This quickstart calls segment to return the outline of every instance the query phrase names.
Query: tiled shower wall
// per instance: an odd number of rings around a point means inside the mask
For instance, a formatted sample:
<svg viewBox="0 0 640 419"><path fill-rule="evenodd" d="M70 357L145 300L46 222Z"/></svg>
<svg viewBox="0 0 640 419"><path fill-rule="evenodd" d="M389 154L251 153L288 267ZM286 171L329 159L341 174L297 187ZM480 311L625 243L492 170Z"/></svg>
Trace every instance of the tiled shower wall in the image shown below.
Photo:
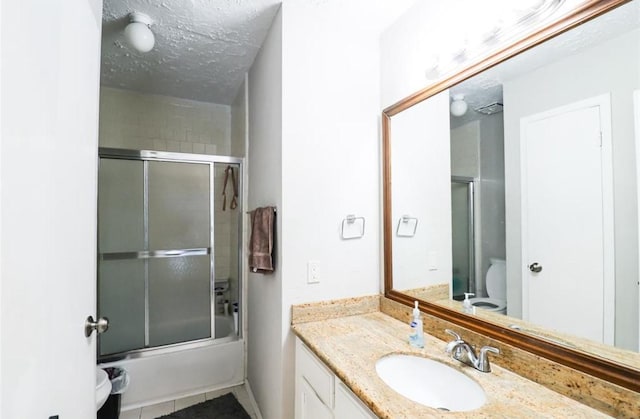
<svg viewBox="0 0 640 419"><path fill-rule="evenodd" d="M215 253L215 276L216 280L223 279L229 279L229 290L225 298L229 299L230 303L237 302L239 298L238 289L238 219L242 207L238 206L235 210L230 208L230 202L233 195L233 188L230 177L226 189L227 195L225 210L223 210L223 199L222 192L224 185L224 180L226 164L216 164L214 176L215 178L214 215ZM238 183L238 171L235 171L236 181ZM238 204L240 204L241 196L238 196ZM237 164L232 166L237 168Z"/></svg>
<svg viewBox="0 0 640 419"><path fill-rule="evenodd" d="M231 106L194 101L172 97L145 94L102 86L100 96L100 122L99 143L101 147L136 149L205 154L230 155L231 145Z"/></svg>
<svg viewBox="0 0 640 419"><path fill-rule="evenodd" d="M201 102L172 97L139 93L132 91L101 86L100 101L100 118L99 145L103 147L233 156L245 157L246 117L246 101L244 84L240 89L237 97L232 106ZM238 296L238 244L239 235L237 227L241 209L231 210L227 207L232 195L228 194L226 211L222 211L222 203L221 196L226 165L218 164L215 171L214 227L215 237L215 279L230 279L229 296ZM231 303L239 297L230 297ZM231 182L226 189L232 191ZM240 192L239 201L243 198Z"/></svg>

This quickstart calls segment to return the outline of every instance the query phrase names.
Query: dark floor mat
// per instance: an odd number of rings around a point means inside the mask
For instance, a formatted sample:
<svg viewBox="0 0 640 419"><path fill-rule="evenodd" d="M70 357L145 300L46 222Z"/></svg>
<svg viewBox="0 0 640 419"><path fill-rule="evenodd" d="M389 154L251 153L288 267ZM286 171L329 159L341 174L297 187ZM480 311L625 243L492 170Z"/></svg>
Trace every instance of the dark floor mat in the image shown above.
<svg viewBox="0 0 640 419"><path fill-rule="evenodd" d="M161 419L252 419L240 404L232 393L228 393L215 399L200 403L161 417Z"/></svg>

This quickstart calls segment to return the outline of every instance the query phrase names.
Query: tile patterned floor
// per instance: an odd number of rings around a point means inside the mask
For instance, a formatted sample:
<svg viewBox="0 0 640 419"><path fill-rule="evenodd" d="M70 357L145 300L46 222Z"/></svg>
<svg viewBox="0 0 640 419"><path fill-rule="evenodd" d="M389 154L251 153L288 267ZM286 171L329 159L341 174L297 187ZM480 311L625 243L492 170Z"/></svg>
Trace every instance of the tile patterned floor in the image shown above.
<svg viewBox="0 0 640 419"><path fill-rule="evenodd" d="M125 411L120 413L120 419L154 419L159 417L207 400L213 399L228 393L233 393L244 409L248 412L252 419L258 419L259 417L252 406L249 395L244 385L241 385L216 391L179 399L172 401L156 404L142 408Z"/></svg>

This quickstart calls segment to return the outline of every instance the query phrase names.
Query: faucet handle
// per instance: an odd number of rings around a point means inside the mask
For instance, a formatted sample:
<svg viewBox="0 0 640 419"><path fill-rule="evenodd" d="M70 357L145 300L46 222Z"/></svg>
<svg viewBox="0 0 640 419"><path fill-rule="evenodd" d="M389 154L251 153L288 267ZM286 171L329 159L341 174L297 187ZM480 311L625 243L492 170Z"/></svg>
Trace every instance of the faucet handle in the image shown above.
<svg viewBox="0 0 640 419"><path fill-rule="evenodd" d="M491 352L495 354L500 354L500 350L497 348L490 346L483 346L480 351L481 354L486 357L486 354L487 352Z"/></svg>
<svg viewBox="0 0 640 419"><path fill-rule="evenodd" d="M462 348L461 350L460 344L464 342L460 336L455 332L449 329L445 329L445 332L455 337L453 341L448 342L445 348L445 352L451 354L455 358L460 357L462 353Z"/></svg>
<svg viewBox="0 0 640 419"><path fill-rule="evenodd" d="M490 346L484 346L480 349L480 353L478 359L478 364L477 369L483 372L489 372L491 371L489 359L487 353L490 352L496 354L500 354L500 349Z"/></svg>
<svg viewBox="0 0 640 419"><path fill-rule="evenodd" d="M456 339L454 340L462 340L460 336L460 335L453 331L449 329L445 329L445 332L451 335Z"/></svg>

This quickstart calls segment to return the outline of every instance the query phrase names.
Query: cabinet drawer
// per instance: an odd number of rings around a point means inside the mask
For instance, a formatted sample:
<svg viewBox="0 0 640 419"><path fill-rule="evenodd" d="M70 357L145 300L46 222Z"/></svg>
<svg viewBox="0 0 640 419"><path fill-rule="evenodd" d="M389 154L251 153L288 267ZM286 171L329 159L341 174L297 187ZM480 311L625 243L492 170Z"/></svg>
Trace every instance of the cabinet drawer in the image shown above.
<svg viewBox="0 0 640 419"><path fill-rule="evenodd" d="M309 384L313 390L327 407L333 410L334 400L334 374L298 339L296 339L296 374L300 374Z"/></svg>

